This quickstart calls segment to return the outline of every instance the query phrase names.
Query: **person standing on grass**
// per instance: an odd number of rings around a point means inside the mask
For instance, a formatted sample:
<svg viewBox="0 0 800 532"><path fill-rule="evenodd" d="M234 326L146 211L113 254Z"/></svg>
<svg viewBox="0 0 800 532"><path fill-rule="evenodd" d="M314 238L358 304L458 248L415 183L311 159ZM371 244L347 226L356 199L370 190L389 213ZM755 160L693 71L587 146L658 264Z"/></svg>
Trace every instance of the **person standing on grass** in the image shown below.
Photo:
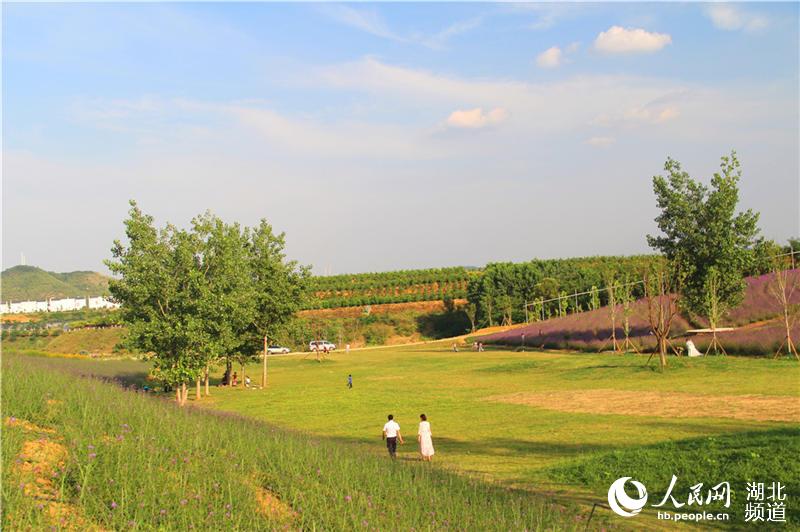
<svg viewBox="0 0 800 532"><path fill-rule="evenodd" d="M347 384L348 388L352 389L353 387L353 382L352 375L350 374L348 375Z"/></svg>
<svg viewBox="0 0 800 532"><path fill-rule="evenodd" d="M434 448L432 442L432 437L430 425L425 414L420 414L420 420L418 431L418 440L420 447L420 452L423 461L431 461L431 458L434 454Z"/></svg>
<svg viewBox="0 0 800 532"><path fill-rule="evenodd" d="M400 427L398 423L394 421L394 416L390 413L387 423L384 425L382 438L386 440L387 449L392 459L396 459L396 455L397 443L403 444L403 439L400 432Z"/></svg>

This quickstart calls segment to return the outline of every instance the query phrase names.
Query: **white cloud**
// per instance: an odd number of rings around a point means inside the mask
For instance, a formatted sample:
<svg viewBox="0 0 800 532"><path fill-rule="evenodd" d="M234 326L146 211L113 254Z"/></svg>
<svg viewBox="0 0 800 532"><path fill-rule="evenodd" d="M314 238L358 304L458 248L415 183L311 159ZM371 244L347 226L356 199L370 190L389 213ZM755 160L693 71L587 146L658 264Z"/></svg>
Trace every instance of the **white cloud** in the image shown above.
<svg viewBox="0 0 800 532"><path fill-rule="evenodd" d="M752 31L757 31L768 27L768 20L764 16L747 12L731 4L713 4L707 8L706 13L716 28L731 31L739 30Z"/></svg>
<svg viewBox="0 0 800 532"><path fill-rule="evenodd" d="M606 31L599 34L596 39L594 45L598 51L611 54L616 53L652 53L660 50L672 42L671 36L667 34L649 32L640 28L624 28L620 26L613 26Z"/></svg>
<svg viewBox="0 0 800 532"><path fill-rule="evenodd" d="M536 61L537 65L542 68L555 68L561 65L562 59L562 50L557 46L553 46L538 55Z"/></svg>
<svg viewBox="0 0 800 532"><path fill-rule="evenodd" d="M592 146L599 147L606 147L611 145L615 143L616 139L612 137L596 136L588 139L586 143Z"/></svg>
<svg viewBox="0 0 800 532"><path fill-rule="evenodd" d="M508 113L506 109L500 108L496 108L486 112L480 107L474 109L462 110L457 110L451 113L447 120L447 126L458 128L476 129L498 124L504 121L508 118Z"/></svg>

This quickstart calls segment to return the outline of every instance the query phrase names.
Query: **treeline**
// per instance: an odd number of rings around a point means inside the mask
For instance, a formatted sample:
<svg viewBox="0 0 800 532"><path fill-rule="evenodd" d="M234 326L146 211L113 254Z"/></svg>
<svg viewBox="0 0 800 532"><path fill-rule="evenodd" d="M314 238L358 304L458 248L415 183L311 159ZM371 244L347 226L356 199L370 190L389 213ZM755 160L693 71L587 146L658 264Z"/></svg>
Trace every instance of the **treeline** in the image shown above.
<svg viewBox="0 0 800 532"><path fill-rule="evenodd" d="M604 289L613 279L616 284L633 283L641 279L641 273L661 258L655 255L640 255L636 256L611 256L542 260L538 259L522 263L489 263L480 276L471 280L466 294L470 304L467 311L475 321L476 326L488 326L537 320L597 308L608 303L608 294ZM632 285L632 297L643 296L642 286ZM524 308L527 303L528 307L527 316Z"/></svg>
<svg viewBox="0 0 800 532"><path fill-rule="evenodd" d="M644 274L665 259L660 255L637 255L633 256L602 256L564 259L534 260L522 263L490 263L483 270L480 276L472 276L467 289L468 306L465 310L476 327L544 320L554 317L595 309L609 304L610 293L607 287L614 286L615 303L622 303L621 297L633 300L645 297L643 281ZM759 275L772 271L772 256L788 251L765 240L754 247L752 265L744 271L745 275Z"/></svg>
<svg viewBox="0 0 800 532"><path fill-rule="evenodd" d="M312 277L309 282L310 295L304 307L308 309L333 308L378 304L441 300L447 297L457 299L466 297L469 280L480 273L463 267L451 267L385 272Z"/></svg>

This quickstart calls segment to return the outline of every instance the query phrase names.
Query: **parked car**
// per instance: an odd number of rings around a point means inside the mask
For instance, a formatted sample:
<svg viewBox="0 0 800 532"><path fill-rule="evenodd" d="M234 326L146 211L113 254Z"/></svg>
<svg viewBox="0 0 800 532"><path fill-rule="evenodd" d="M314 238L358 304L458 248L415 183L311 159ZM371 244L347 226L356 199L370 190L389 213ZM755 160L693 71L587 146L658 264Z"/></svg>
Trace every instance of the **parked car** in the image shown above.
<svg viewBox="0 0 800 532"><path fill-rule="evenodd" d="M321 340L319 341L311 341L309 344L309 350L312 351L323 350L332 351L336 349L336 345L326 340Z"/></svg>
<svg viewBox="0 0 800 532"><path fill-rule="evenodd" d="M267 350L269 354L286 354L290 353L290 349L286 347L277 345L270 345Z"/></svg>

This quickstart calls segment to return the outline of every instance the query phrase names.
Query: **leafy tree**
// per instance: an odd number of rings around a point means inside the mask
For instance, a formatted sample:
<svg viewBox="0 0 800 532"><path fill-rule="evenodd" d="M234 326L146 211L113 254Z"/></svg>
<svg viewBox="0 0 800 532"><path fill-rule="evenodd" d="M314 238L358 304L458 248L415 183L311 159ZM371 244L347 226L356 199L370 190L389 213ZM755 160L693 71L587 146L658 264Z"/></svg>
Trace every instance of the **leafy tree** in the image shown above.
<svg viewBox="0 0 800 532"><path fill-rule="evenodd" d="M254 309L253 318L246 331L247 345L243 350L245 354L252 357L258 355L263 338L275 338L279 333L293 318L296 312L302 308L311 270L285 258L285 233L276 234L267 220L261 220L260 225L252 230L248 247L249 257L247 265L251 278ZM267 372L265 352L262 373L262 386L266 387Z"/></svg>
<svg viewBox="0 0 800 532"><path fill-rule="evenodd" d="M736 214L739 197L738 186L742 174L737 156L734 150L730 155L721 157L720 171L712 176L710 189L690 177L676 160L668 158L664 167L667 176L653 176L653 186L660 212L656 220L662 235L646 237L650 246L661 251L684 275L682 285L682 302L686 311L696 314L709 312L706 299L708 279L711 271L715 268L718 278L718 302L726 308L733 308L741 302L745 288L744 275L753 267L759 230L757 226L758 214L749 210Z"/></svg>
<svg viewBox="0 0 800 532"><path fill-rule="evenodd" d="M153 361L153 373L168 386L176 388L176 399L181 406L185 403L187 394L186 383L194 380L199 374L201 365L196 354L206 338L196 303L200 298L202 281L197 260L199 246L196 237L171 225L160 231L153 226L153 217L144 214L132 200L129 217L125 222L128 247L116 240L112 249L113 260L105 261L110 270L120 278L109 281L109 289L115 300L121 303L121 317L129 328L124 343L127 348L144 352Z"/></svg>
<svg viewBox="0 0 800 532"><path fill-rule="evenodd" d="M193 220L193 231L201 243L200 267L203 277L201 296L198 302L200 317L206 332L206 339L199 351L204 364L205 394L209 395L209 366L219 360L241 351L245 331L254 318L254 288L248 266L248 251L249 231L236 224L227 224L209 212ZM200 388L198 379L197 395L199 400Z"/></svg>

